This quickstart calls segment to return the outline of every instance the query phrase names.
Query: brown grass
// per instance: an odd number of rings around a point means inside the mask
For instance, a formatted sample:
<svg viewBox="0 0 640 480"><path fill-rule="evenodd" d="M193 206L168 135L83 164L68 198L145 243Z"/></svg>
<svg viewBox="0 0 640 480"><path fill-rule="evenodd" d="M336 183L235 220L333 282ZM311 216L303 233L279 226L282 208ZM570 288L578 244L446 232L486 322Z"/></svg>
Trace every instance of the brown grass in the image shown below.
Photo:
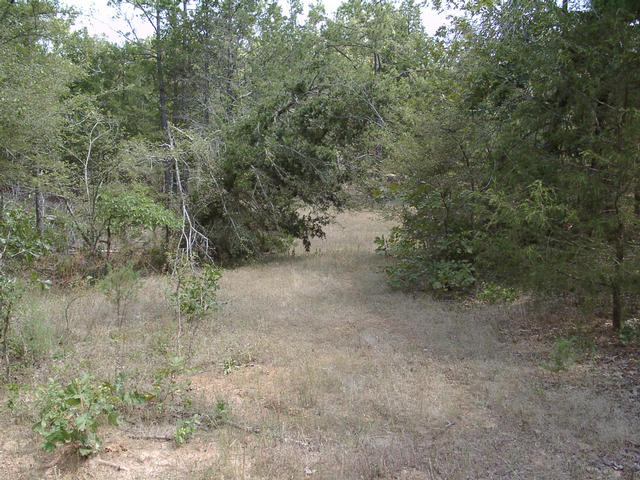
<svg viewBox="0 0 640 480"><path fill-rule="evenodd" d="M212 414L219 399L229 404L234 422L259 428L261 433L250 433L227 424L199 430L189 444L178 447L169 442L128 438L127 431L172 434L176 425L175 410L152 414L130 411L129 423L117 429L104 429L108 447L97 457L128 467L120 473L91 459L80 464L62 453L46 454L39 451L38 439L30 430L28 404L22 417L4 415L1 420L0 473L1 478L246 479L494 479L631 478L640 468L640 419L637 394L622 386L614 370L601 362L583 360L556 374L539 366L547 360L551 345L523 336L504 336L510 324L526 321L529 315L523 307L466 307L388 288L377 267L386 260L374 254L372 240L392 226L372 212L342 214L327 233L327 241L317 241L308 255L298 246L296 254L224 272L220 294L221 310L182 339L192 364L200 369L191 376L191 411ZM88 369L104 379L113 377L118 341L112 307L96 292L91 290L69 307L70 326L66 331L64 309L77 292L34 297L30 303L39 305L64 339L56 354L34 366L23 368L19 380L32 386L58 371L66 378ZM175 346L175 324L164 293L170 288L163 276L147 279L137 303L131 306L125 330L126 371L131 385L149 386L155 373ZM234 365L226 376L221 365Z"/></svg>

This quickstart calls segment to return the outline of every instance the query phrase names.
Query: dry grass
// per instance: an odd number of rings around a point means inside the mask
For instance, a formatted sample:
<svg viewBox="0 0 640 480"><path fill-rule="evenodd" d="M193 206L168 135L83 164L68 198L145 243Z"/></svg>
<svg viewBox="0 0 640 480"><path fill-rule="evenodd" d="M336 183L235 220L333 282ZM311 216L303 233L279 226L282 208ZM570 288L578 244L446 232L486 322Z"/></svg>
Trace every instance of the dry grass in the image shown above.
<svg viewBox="0 0 640 480"><path fill-rule="evenodd" d="M260 428L260 433L249 433L228 425L199 431L188 445L178 447L163 441L130 439L127 430L172 433L176 422L170 412L146 417L134 412L136 424L106 431L107 447L98 457L128 467L128 471L118 472L93 460L78 465L62 453L46 454L39 451L38 440L29 430L29 415L1 418L0 468L5 478L242 479L400 479L407 480L511 478L531 479L631 478L640 458L640 419L637 393L630 396L604 366L594 362L577 363L564 372L552 373L539 366L548 356L549 346L522 336L506 340L501 331L526 313L523 308L465 307L389 289L377 268L384 260L373 253L372 239L391 227L373 213L342 214L327 233L327 240L313 244L312 253L278 257L268 262L226 271L221 286L222 309L184 338L191 364L200 368L191 378L192 411L213 413L217 399L228 402L235 422ZM111 306L92 290L69 306L69 330L65 324L64 310L73 294L33 297L32 308L41 308L65 340L55 353L37 366L23 369L23 382L33 384L60 370L66 377L87 369L104 378L113 377L118 341ZM147 385L173 348L175 327L165 294L168 288L165 278L148 278L138 301L131 307L124 338L127 377L132 384ZM222 372L225 361L231 372Z"/></svg>

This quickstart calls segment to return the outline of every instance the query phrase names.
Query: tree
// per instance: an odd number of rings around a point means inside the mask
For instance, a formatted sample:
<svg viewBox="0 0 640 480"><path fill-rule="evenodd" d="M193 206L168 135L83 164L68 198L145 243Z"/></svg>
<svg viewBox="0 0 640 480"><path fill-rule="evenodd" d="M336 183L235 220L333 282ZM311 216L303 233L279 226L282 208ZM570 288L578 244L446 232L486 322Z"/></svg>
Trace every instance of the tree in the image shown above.
<svg viewBox="0 0 640 480"><path fill-rule="evenodd" d="M421 149L429 153L429 167L416 175L408 198L426 198L437 194L445 186L443 200L419 209L418 218L410 212L402 235L411 244L431 232L430 242L447 242L452 233L446 222L433 224L426 219L458 218L458 233L464 233L470 246L467 259L476 270L536 288L548 288L595 298L608 288L614 328L619 329L624 318L624 300L637 296L639 254L637 240L638 212L636 191L639 176L637 154L639 125L637 116L639 76L637 50L640 39L636 12L617 5L595 3L589 10L565 10L547 1L494 1L475 12L471 22L460 22L450 64L463 81L457 82L450 110L463 122L443 132L450 149L435 149L442 139L429 139ZM460 247L445 256L453 262ZM419 142L417 130L413 141Z"/></svg>
<svg viewBox="0 0 640 480"><path fill-rule="evenodd" d="M34 199L36 225L42 235L44 225L44 192L57 192L66 177L66 167L61 157L62 134L70 83L77 78L80 70L62 56L63 44L73 17L70 12L61 9L55 1L33 0L0 2L0 10L3 20L0 32L0 169L3 179L0 187L4 190L17 186Z"/></svg>
<svg viewBox="0 0 640 480"><path fill-rule="evenodd" d="M328 209L333 206L340 207L344 200L342 184L353 177L359 166L355 158L356 146L372 126L383 124L380 104L390 97L385 92L388 85L376 78L378 74L359 54L345 55L332 47L331 39L341 34L336 29L324 31L322 13L314 9L305 25L301 25L283 16L278 6L272 5L259 16L259 36L252 39L248 50L242 103L234 104L234 122L220 125L216 138L202 143L218 144L213 153L200 151L194 176L200 178L200 187L191 190L198 220L223 256L248 256L276 247L289 237L301 238L306 248L310 248L310 238L323 235L322 228L329 220ZM301 215L302 207L310 210Z"/></svg>
<svg viewBox="0 0 640 480"><path fill-rule="evenodd" d="M112 190L103 192L97 200L97 211L105 226L106 231L107 259L111 250L113 235L121 238L135 236L139 234L138 230L142 229L151 231L159 227L167 226L172 229L180 229L180 222L172 212L152 200L142 188L133 188L129 187L127 191Z"/></svg>

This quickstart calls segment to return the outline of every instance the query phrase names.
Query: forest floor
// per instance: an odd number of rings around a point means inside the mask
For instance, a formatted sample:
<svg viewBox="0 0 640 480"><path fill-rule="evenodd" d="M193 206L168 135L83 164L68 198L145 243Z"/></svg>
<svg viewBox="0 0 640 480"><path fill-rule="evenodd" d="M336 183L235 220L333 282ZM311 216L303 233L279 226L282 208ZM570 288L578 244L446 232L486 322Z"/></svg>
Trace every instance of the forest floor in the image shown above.
<svg viewBox="0 0 640 480"><path fill-rule="evenodd" d="M392 224L374 213L352 212L340 215L324 241L315 241L309 254L300 251L224 272L219 297L221 308L206 323L184 329L183 346L195 370L177 380L189 380L190 407L142 406L124 414L121 427L103 427L104 450L81 462L68 448L47 454L40 447L40 438L30 429L35 414L28 406L33 392L26 386L11 410L0 417L0 479L329 479L577 479L640 478L640 409L638 352L611 343L603 331L592 341L575 333L573 361L563 362L567 368L556 372L542 364L553 364L554 336L567 335L576 315L521 302L511 306L487 306L471 303L436 301L427 296L390 289L379 269L386 259L374 253L373 238L388 231ZM33 387L56 373L66 378L89 370L99 378L113 378L117 348L123 345L128 383L149 386L173 347L175 325L166 298L167 280L158 276L146 279L138 300L129 310L124 335L117 336L112 307L95 291L80 298L68 291L33 296L29 307L66 334L63 342L44 355L46 359L17 373L19 382ZM228 406L230 422L202 425L185 445L147 436L173 436L180 415L214 416L219 400ZM14 393L3 387L0 391L1 409Z"/></svg>

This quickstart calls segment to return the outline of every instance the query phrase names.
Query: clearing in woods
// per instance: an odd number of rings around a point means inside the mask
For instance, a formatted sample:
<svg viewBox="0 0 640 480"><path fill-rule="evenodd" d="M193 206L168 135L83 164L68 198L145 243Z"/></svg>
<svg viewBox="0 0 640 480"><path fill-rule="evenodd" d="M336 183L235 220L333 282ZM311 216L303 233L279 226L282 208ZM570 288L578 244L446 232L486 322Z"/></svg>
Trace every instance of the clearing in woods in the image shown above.
<svg viewBox="0 0 640 480"><path fill-rule="evenodd" d="M637 386L618 363L582 358L557 374L541 367L554 347L544 326L560 323L560 317L550 320L522 305L493 307L436 301L425 296L390 289L378 268L386 259L374 253L373 238L388 231L391 225L372 212L348 212L328 229L326 241L315 241L309 253L275 257L266 262L224 272L219 298L223 305L207 324L185 334L193 365L200 369L190 375L192 411L213 412L219 399L227 402L234 423L198 429L189 443L179 446L167 440L131 438L137 435L173 435L177 420L170 411L146 419L139 416L116 428L104 428L105 449L82 463L62 449L50 454L40 450L38 437L30 431L29 416L1 416L0 469L1 478L122 479L491 479L632 478L640 467L640 412ZM51 366L34 368L33 384L44 381L59 367L93 371L101 379L113 375L113 334L116 330L112 309L96 292L73 304L69 310L71 342ZM154 277L146 280L138 302L131 308L126 327L126 371L137 381L148 381L169 352L174 325L165 297L165 279ZM68 299L57 294L33 300L62 329ZM260 430L251 432L236 427L250 426Z"/></svg>

